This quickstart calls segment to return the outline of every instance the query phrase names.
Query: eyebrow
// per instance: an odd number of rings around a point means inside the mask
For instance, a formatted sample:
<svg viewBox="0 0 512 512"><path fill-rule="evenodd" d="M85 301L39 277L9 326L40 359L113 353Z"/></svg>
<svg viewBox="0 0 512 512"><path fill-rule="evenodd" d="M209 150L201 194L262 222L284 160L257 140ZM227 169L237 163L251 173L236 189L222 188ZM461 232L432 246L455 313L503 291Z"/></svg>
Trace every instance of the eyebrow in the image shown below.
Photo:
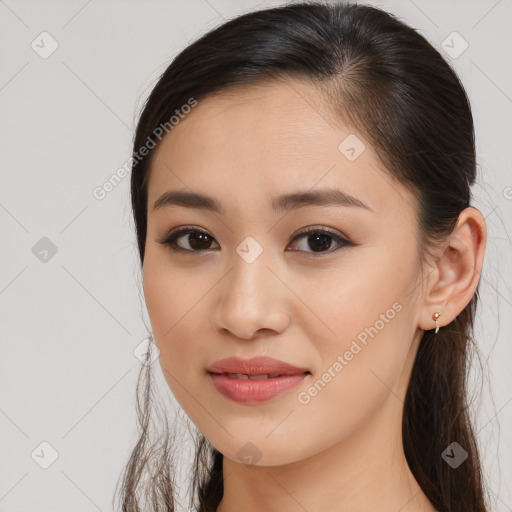
<svg viewBox="0 0 512 512"><path fill-rule="evenodd" d="M273 210L276 214L285 211L310 206L348 206L357 207L371 211L374 211L362 201L352 196L337 189L322 189L313 191L302 191L285 194L272 199L271 204ZM218 213L225 214L225 211L220 202L216 198L202 194L186 191L177 191L168 191L161 195L155 202L153 206L153 210L158 210L168 206L174 205L191 208L201 209Z"/></svg>

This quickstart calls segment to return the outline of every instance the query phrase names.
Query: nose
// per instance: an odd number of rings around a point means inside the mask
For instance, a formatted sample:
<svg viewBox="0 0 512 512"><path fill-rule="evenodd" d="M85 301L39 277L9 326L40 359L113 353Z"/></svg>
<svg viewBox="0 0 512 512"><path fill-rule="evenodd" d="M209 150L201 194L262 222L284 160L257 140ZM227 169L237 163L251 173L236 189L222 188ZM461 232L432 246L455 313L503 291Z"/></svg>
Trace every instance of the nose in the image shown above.
<svg viewBox="0 0 512 512"><path fill-rule="evenodd" d="M269 266L267 261L262 255L250 264L237 255L232 259L233 265L230 271L216 288L216 309L214 315L214 320L217 331L241 339L249 340L264 334L278 334L285 331L290 323L290 317L289 300L292 293L286 286L276 271Z"/></svg>

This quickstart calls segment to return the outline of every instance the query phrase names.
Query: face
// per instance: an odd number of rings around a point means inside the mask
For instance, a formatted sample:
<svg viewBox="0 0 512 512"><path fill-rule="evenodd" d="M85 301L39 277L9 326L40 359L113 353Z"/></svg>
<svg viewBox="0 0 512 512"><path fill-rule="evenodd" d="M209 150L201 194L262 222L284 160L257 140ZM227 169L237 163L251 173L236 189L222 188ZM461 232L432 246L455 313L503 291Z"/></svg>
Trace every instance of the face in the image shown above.
<svg viewBox="0 0 512 512"><path fill-rule="evenodd" d="M257 465L279 465L301 460L343 441L378 416L382 404L404 394L420 336L418 326L421 273L415 234L417 222L416 198L384 170L371 146L361 133L333 118L320 93L312 86L297 82L281 83L220 94L201 101L163 140L154 152L148 189L148 224L143 271L144 294L163 373L178 402L205 437L227 457L237 460L249 453ZM267 355L308 371L290 388L264 401L241 401L220 393L206 369L217 360L233 356L244 358ZM156 202L166 193L174 190L208 196L221 207L216 211L189 201ZM330 190L342 193L311 202L311 195L279 204L277 198L295 193L325 194ZM246 381L239 381L242 396ZM185 230L170 240L179 228Z"/></svg>

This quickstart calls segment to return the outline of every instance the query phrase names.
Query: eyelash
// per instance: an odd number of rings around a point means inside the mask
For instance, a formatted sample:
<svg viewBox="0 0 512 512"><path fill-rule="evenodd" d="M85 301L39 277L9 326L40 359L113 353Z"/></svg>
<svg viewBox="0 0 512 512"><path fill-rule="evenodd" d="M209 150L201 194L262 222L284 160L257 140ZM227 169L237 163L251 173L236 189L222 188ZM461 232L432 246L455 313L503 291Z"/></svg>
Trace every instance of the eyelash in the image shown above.
<svg viewBox="0 0 512 512"><path fill-rule="evenodd" d="M295 251L298 252L303 252L310 254L314 257L318 257L335 252L340 249L346 247L352 246L356 245L347 239L340 236L331 231L324 228L301 228L288 243L292 243L306 235L320 234L327 235L336 241L339 245L337 248L319 252L307 251ZM176 240L182 236L187 234L196 233L207 235L214 240L206 231L200 230L192 226L186 226L170 231L165 237L165 238L157 243L168 246L173 252L182 253L203 253L212 249L194 250L184 249L176 245Z"/></svg>

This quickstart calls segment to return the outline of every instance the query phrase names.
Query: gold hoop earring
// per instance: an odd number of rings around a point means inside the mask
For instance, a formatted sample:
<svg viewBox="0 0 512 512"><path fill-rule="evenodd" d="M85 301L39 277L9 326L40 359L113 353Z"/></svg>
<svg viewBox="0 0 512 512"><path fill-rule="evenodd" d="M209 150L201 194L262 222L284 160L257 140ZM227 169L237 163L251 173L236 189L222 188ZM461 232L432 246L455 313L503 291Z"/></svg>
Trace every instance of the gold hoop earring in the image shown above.
<svg viewBox="0 0 512 512"><path fill-rule="evenodd" d="M435 312L432 316L432 318L435 322L436 327L435 330L435 334L437 334L439 330L438 319L441 315L440 312Z"/></svg>

